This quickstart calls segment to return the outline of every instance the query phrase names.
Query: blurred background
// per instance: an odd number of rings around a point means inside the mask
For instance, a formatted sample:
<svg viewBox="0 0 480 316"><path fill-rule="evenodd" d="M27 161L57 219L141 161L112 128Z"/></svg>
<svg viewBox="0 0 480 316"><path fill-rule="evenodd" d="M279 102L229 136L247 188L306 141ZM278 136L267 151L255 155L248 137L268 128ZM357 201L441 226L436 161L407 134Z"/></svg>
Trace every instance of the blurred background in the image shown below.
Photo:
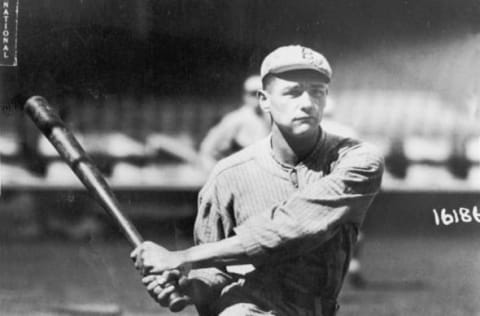
<svg viewBox="0 0 480 316"><path fill-rule="evenodd" d="M380 193L371 209L364 225L366 238L361 262L370 286L360 291L347 286L341 296L341 315L479 315L479 221L463 222L461 218L448 225L436 222L434 209L450 214L464 207L473 215L480 205L480 4L475 0L359 1L214 0L137 1L115 0L20 0L18 15L18 67L0 67L0 313L4 315L107 313L132 315L169 314L155 306L142 287L128 258L129 247L99 208L89 199L80 183L20 109L28 96L43 95L60 113L113 186L128 216L145 236L174 248L188 244L198 191L209 174L198 161L198 147L210 128L241 103L241 88L246 77L257 72L264 56L279 45L302 44L322 52L332 64L334 75L330 88L331 119L355 130L359 137L375 144L384 152L387 168ZM194 315L193 308L182 315Z"/></svg>

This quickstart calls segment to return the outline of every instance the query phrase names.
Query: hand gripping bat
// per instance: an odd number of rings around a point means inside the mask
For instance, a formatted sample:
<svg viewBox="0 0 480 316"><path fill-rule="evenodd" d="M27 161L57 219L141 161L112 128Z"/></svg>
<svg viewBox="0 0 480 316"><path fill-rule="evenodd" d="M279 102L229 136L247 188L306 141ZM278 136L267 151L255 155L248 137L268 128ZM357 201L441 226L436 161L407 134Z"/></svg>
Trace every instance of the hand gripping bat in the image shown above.
<svg viewBox="0 0 480 316"><path fill-rule="evenodd" d="M33 96L26 101L24 108L26 113L40 130L49 140L56 149L65 162L68 164L75 174L85 186L90 194L103 208L112 218L123 234L134 248L140 245L143 241L142 237L133 225L120 210L119 203L105 179L81 146L72 133L43 97L37 96ZM174 312L182 310L188 303L188 298L182 295L177 292L173 292L170 296L169 308Z"/></svg>

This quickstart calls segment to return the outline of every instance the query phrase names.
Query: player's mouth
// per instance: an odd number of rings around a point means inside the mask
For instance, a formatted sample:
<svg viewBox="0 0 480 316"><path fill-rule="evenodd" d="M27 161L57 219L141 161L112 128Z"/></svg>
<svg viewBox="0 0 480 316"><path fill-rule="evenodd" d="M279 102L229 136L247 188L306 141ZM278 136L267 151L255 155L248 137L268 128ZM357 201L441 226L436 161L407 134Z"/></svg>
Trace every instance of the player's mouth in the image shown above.
<svg viewBox="0 0 480 316"><path fill-rule="evenodd" d="M293 121L300 122L307 122L314 121L315 119L314 117L310 116L307 116L303 117L298 117L293 119Z"/></svg>

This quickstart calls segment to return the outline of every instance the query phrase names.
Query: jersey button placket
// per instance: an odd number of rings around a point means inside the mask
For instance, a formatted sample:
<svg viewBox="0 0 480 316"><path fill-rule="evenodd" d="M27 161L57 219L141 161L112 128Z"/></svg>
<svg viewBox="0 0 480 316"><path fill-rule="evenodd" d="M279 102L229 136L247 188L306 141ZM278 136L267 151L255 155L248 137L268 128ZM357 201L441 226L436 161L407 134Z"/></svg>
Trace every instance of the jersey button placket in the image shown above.
<svg viewBox="0 0 480 316"><path fill-rule="evenodd" d="M295 188L299 188L298 175L297 170L294 168L292 168L289 173L290 180L291 182Z"/></svg>

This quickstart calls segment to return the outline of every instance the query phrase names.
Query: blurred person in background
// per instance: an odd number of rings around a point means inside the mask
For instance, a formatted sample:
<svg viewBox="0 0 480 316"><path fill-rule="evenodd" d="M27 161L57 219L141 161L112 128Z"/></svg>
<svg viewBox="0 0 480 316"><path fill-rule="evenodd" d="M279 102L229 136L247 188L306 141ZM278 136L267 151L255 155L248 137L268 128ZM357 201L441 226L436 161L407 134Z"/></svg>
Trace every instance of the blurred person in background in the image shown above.
<svg viewBox="0 0 480 316"><path fill-rule="evenodd" d="M148 275L142 279L152 297L163 306L168 306L170 293L177 287L166 282L177 280L181 290L188 294L202 315L289 315L311 315L334 316L338 309L337 298L341 290L361 224L369 206L380 188L384 162L377 149L365 143L326 132L320 127L331 77L331 68L325 57L311 49L297 45L277 48L264 59L261 69L263 88L258 93L261 109L272 118L272 130L269 136L222 160L216 165L199 196L199 206L194 234L197 246L178 251L170 251L152 242L144 242L130 254L137 268ZM228 270L232 264L252 264L254 270L242 275ZM193 268L187 276L178 270Z"/></svg>
<svg viewBox="0 0 480 316"><path fill-rule="evenodd" d="M213 127L207 134L200 146L200 152L204 165L207 169L211 169L217 161L230 155L267 136L270 130L270 124L267 118L258 105L257 93L262 87L261 79L259 75L252 75L247 78L243 85L243 103L239 108L225 115L218 124Z"/></svg>

